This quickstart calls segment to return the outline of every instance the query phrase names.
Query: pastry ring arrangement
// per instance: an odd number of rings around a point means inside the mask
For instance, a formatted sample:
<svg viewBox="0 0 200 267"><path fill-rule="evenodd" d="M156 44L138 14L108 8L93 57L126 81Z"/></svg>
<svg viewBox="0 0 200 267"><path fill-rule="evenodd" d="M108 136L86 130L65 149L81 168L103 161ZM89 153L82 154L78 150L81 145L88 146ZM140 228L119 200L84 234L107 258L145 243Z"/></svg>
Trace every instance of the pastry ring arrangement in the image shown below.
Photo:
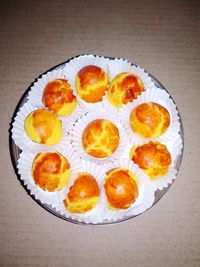
<svg viewBox="0 0 200 267"><path fill-rule="evenodd" d="M12 126L12 138L21 152L17 161L17 167L18 173L25 186L36 200L55 214L70 221L88 224L103 224L117 222L131 218L140 214L147 210L157 201L155 196L158 191L166 190L176 177L177 173L177 160L182 156L183 142L180 132L181 122L177 108L169 94L157 86L149 74L141 68L123 59L111 59L100 56L88 55L80 55L41 76L34 82L29 91L26 99L16 114Z"/></svg>

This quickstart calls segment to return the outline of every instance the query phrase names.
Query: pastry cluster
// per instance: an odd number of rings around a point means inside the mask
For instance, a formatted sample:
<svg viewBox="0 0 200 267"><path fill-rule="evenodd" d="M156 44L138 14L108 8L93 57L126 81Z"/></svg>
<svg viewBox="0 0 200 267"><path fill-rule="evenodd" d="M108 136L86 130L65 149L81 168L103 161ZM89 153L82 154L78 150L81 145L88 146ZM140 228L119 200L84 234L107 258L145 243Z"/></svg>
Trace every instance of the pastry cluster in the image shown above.
<svg viewBox="0 0 200 267"><path fill-rule="evenodd" d="M111 165L114 161L107 161L111 155L115 156L121 143L121 130L127 138L127 146L120 157L139 169L151 183L167 174L173 161L168 147L157 139L168 131L172 121L169 108L156 102L150 101L133 102L140 96L144 94L148 89L144 80L134 73L126 71L119 72L114 77L109 74L109 69L90 64L81 67L76 73L73 84L67 79L56 77L44 85L41 98L43 105L32 111L24 120L24 130L28 138L33 142L48 148L38 152L33 159L31 173L34 184L43 192L55 193L63 191L65 195L62 199L62 204L65 210L71 213L82 215L95 209L101 201L101 196L105 197L108 210L114 212L125 211L132 207L143 192L137 172L130 168L125 168L120 165L115 168ZM103 116L99 119L99 114L95 116L95 110L85 112L92 112L93 118L89 120L81 131L80 141L82 148L90 157L91 161L105 169L103 182L99 180L93 172L85 171L73 173L73 161L57 149L56 145L61 144L64 133L63 121L72 115L82 101L91 105L104 101L104 97L108 100L107 104L116 109L116 114L126 106L125 110L131 107L127 113L127 125L123 125L123 120L114 121L116 116ZM71 138L69 144L73 152L77 154L73 133L79 127L81 120L88 115L84 114L73 121L73 129L66 134ZM143 141L138 146L130 142L131 138L125 130L127 126L133 136L138 135ZM83 155L76 155L79 166ZM110 165L102 164L102 159ZM64 152L69 147L62 147ZM120 158L114 158L117 163Z"/></svg>

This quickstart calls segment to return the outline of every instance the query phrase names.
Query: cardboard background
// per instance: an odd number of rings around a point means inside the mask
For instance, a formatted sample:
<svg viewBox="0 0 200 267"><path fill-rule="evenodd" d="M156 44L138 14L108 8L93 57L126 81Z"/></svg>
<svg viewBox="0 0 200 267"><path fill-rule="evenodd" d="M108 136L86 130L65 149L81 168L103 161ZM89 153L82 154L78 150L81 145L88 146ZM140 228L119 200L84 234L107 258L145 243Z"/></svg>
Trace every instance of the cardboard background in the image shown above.
<svg viewBox="0 0 200 267"><path fill-rule="evenodd" d="M0 71L1 75L0 102L0 163L0 266L88 266L116 266L149 266L159 267L172 266L200 266L200 201L199 162L200 144L199 140L200 120L200 93L199 89L200 79L200 37L199 33L200 15L200 1L194 1L70 1L0 1ZM17 180L10 160L8 142L8 130L10 121L16 105L23 93L30 84L39 74L71 57L82 53L91 53L109 56L126 58L151 72L169 91L173 97L180 111L183 121L185 133L185 148L183 162L176 181L160 202L146 213L133 220L113 226L86 227L74 225L61 220L47 212L30 198Z"/></svg>

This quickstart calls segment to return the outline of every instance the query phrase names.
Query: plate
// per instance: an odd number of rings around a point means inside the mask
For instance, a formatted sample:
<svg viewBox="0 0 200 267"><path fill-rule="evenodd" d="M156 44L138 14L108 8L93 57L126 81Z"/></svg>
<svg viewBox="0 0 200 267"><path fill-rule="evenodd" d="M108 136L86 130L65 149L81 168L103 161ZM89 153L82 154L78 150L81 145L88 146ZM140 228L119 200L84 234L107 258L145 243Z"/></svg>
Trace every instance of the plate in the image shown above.
<svg viewBox="0 0 200 267"><path fill-rule="evenodd" d="M93 223L89 223L79 222L70 218L67 218L59 213L49 205L45 204L42 203L33 196L31 195L29 190L26 186L18 173L17 166L17 162L21 151L15 144L12 138L11 132L12 126L12 124L17 113L22 105L27 101L27 97L32 85L35 81L27 88L27 89L17 104L11 120L9 132L9 146L11 161L17 177L21 184L24 188L26 190L27 194L31 196L33 200L37 202L40 206L52 214L64 220L72 223L84 225L89 225ZM175 161L175 166L178 175L178 173L182 161L184 145L184 133L183 126L181 118L179 111L178 110L178 114L180 125L180 130L179 134L180 134L182 140L183 146L181 153L177 158L176 163ZM151 208L162 198L169 189L170 188L174 181L167 187L162 190L157 190L155 193L155 200ZM166 91L170 96L174 103L175 104L174 100L173 99L167 90L154 76L149 73L148 73L154 83L156 87ZM64 62L48 70L40 75L36 80L46 73L55 69L61 69L65 67L66 63L67 63L71 60L77 57L79 57L79 54L78 56L71 58ZM117 221L107 221L100 223L94 225L102 225L113 224L129 220L141 214L139 214L135 216L130 216ZM112 60L115 58L106 57ZM131 64L135 66L137 65L133 64ZM176 105L177 111L178 109Z"/></svg>

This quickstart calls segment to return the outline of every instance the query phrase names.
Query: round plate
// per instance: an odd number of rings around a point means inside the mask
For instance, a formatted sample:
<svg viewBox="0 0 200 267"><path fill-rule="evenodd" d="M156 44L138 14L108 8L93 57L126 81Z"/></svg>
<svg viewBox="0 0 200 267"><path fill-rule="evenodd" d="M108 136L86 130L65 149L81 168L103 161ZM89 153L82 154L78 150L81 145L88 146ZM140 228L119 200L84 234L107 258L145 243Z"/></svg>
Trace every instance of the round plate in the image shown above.
<svg viewBox="0 0 200 267"><path fill-rule="evenodd" d="M9 146L10 154L13 166L16 174L21 184L27 192L38 204L49 212L62 219L76 224L86 225L90 225L90 223L79 222L69 218L67 218L59 213L49 205L45 204L42 203L33 196L32 196L24 183L21 179L17 169L17 162L21 151L15 144L12 138L11 132L12 126L12 124L17 113L22 105L27 101L27 97L31 87L35 81L27 88L27 89L21 98L16 107L13 115L11 120L9 132ZM155 193L155 200L152 206L150 207L153 207L163 196L168 190L172 184L172 182L168 187L163 189L164 190L157 190ZM131 219L141 214L139 214L135 216L130 216L117 221L107 221L100 223L94 225L102 225L113 224L121 222ZM54 70L55 69L63 68L65 65L67 63L74 58L72 58L52 68L41 74L38 78L50 71ZM149 73L148 72L149 75L152 79L156 87L164 90L168 92L169 93L166 89L154 76ZM183 153L183 148L181 153L178 157L175 163L175 167L177 170L177 175L182 161ZM184 135L183 126L181 118L179 111L178 110L178 115L180 119L180 135L182 139L183 147L184 149ZM170 97L173 101L175 103L172 97L170 95ZM113 58L107 57L107 58L111 59L115 59ZM79 55L75 57L78 57L81 55Z"/></svg>

